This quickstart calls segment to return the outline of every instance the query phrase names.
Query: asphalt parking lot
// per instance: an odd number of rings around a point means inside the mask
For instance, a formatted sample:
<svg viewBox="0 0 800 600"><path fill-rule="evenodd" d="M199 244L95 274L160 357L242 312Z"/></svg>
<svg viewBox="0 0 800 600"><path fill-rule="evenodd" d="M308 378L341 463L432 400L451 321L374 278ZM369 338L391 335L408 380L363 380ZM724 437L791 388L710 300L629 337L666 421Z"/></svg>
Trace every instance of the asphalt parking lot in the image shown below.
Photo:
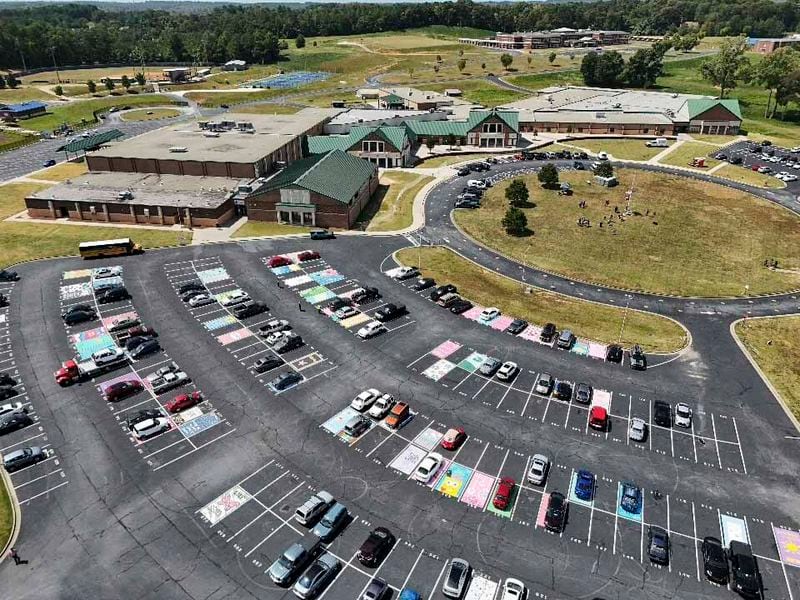
<svg viewBox="0 0 800 600"><path fill-rule="evenodd" d="M769 167L773 173L785 171L800 178L800 171L800 167L791 167L770 161L768 156L760 152L754 153L750 149L754 144L744 141L734 143L726 146L719 152L715 154L726 154L729 163L732 157L738 157L742 159L741 165L733 165L738 168L750 169L754 166L759 167ZM800 161L800 154L790 152L790 149L776 146L764 146L763 151L772 151L775 157L789 160L794 164ZM800 193L800 179L798 181L786 182L786 191L796 195Z"/></svg>
<svg viewBox="0 0 800 600"><path fill-rule="evenodd" d="M510 575L522 578L536 598L676 596L683 598L731 598L731 591L708 584L699 570L698 543L705 535L747 535L757 556L767 598L800 597L800 575L775 540L798 528L793 471L798 456L769 402L769 393L724 339L728 323L709 318L710 338L696 337L698 356L691 352L643 373L513 336L450 313L385 275L392 251L408 242L402 238L341 238L332 241L276 240L148 252L140 257L84 263L74 258L23 265L7 316L16 369L39 410L44 431L54 430L53 449L70 484L30 502L20 546L49 566L32 587L24 571L2 567L16 598L40 597L47 585L98 597L221 598L291 597L273 586L264 571L292 541L312 535L290 519L295 508L315 490L326 489L345 504L354 518L328 548L344 565L325 598L354 598L376 572L397 590L411 586L427 598L438 598L445 561L456 555L470 560L488 590ZM59 389L51 372L102 332L87 333L130 312L157 332L162 350L82 384ZM177 426L139 446L123 428L124 412L161 407L178 392L200 390L220 422L188 438ZM264 387L274 372L257 376L249 370L253 360L274 354L256 332L272 318L287 319L306 344L282 356L304 376L301 384L277 395ZM351 398L369 386L408 402L416 416L395 432L376 424L356 440L341 435ZM588 381L608 402L612 424L607 434L586 429L586 407L531 393L536 374L546 371L571 382ZM69 304L96 300L88 267L119 266L131 300L99 305L100 319L66 329L58 314ZM187 373L192 383L158 396L147 391L113 404L106 403L99 390L118 375L142 377L172 361ZM695 409L693 430L651 428L650 442L635 446L624 434L629 416L647 417L655 399L687 402ZM496 511L490 502L499 476L510 476L520 483L534 453L549 455L553 465L546 487L518 484L510 511ZM417 464L451 426L463 426L469 437L457 451L442 451L448 462L428 487L408 479ZM379 569L363 567L353 556L368 532L378 525L389 527L400 540ZM358 308L357 322L341 322L322 311L329 300L367 285L379 287L381 299ZM475 354L515 359L523 370L509 386L474 373ZM570 497L569 518L562 536L541 528L544 495L557 489ZM673 545L670 567L651 566L642 545L651 523L670 531ZM406 304L408 313L389 323L390 330L364 342L353 334L387 302ZM219 301L238 288L267 305L270 311L239 320ZM175 289L197 278L218 301L195 309L182 301ZM642 510L633 515L618 511L620 482L631 481L643 489ZM316 249L322 257L277 273L264 260ZM574 473L585 468L597 475L591 502L574 497ZM442 359L455 365L436 379L423 373ZM66 552L87 565L78 571L60 558ZM62 548L52 548L51 539L66 539ZM99 563L88 553L103 551Z"/></svg>

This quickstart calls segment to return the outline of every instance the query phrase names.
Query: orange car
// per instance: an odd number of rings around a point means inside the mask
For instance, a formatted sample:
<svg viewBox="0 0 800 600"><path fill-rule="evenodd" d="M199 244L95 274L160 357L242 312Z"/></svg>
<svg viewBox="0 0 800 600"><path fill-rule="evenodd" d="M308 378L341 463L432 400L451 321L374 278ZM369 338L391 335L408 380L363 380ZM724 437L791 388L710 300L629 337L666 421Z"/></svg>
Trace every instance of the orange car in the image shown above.
<svg viewBox="0 0 800 600"><path fill-rule="evenodd" d="M404 402L397 402L385 420L386 425L393 429L399 428L407 419L410 415L410 408L408 404Z"/></svg>

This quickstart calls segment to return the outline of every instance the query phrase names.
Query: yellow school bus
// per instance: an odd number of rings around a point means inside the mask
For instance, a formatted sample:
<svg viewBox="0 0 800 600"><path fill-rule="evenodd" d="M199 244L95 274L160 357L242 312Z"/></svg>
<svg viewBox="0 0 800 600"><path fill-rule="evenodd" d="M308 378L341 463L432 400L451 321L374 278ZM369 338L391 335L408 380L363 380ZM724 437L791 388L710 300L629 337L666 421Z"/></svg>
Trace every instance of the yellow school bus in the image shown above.
<svg viewBox="0 0 800 600"><path fill-rule="evenodd" d="M85 259L94 258L109 257L135 254L143 252L143 249L129 238L120 238L122 239L104 240L89 242L84 242L79 244L79 253L81 257Z"/></svg>

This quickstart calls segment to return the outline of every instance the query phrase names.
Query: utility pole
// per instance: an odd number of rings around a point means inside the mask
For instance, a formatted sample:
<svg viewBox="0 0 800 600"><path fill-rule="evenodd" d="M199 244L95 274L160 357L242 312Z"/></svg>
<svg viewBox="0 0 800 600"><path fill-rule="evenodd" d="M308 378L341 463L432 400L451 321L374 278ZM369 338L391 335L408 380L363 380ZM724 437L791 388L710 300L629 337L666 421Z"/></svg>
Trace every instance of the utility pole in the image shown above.
<svg viewBox="0 0 800 600"><path fill-rule="evenodd" d="M61 82L55 55L55 47L51 45L50 50L51 54L55 71L57 78L58 83L60 84Z"/></svg>
<svg viewBox="0 0 800 600"><path fill-rule="evenodd" d="M23 69L23 71L27 71L24 54L21 47L19 43L19 39L15 37L15 43L16 47L19 52L21 58Z"/></svg>

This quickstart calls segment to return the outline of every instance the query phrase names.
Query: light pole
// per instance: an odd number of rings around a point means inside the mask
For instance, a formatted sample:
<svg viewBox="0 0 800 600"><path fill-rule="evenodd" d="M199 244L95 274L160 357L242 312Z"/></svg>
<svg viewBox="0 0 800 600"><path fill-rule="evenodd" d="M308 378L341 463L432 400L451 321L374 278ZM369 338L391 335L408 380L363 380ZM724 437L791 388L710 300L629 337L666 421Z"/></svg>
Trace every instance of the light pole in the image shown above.
<svg viewBox="0 0 800 600"><path fill-rule="evenodd" d="M57 64L55 54L55 47L51 45L50 50L51 56L53 60L53 64L59 85L61 82Z"/></svg>

